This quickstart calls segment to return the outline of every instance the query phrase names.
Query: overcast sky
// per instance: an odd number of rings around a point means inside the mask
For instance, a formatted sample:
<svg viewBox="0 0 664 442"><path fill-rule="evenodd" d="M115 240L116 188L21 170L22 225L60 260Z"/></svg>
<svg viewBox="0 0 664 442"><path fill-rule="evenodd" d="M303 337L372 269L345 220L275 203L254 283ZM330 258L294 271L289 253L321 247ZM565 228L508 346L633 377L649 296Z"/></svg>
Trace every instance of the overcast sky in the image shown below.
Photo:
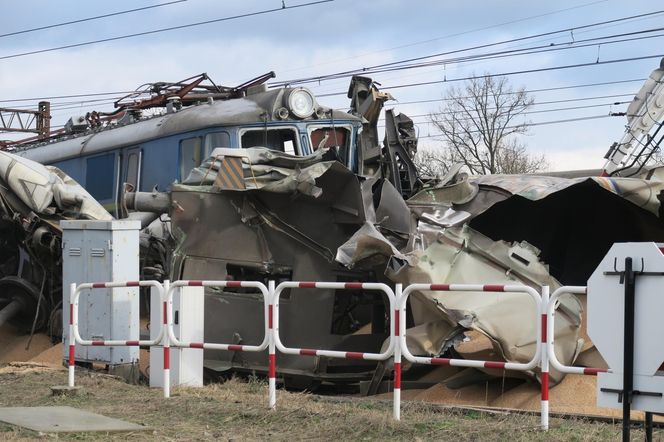
<svg viewBox="0 0 664 442"><path fill-rule="evenodd" d="M276 71L278 81L359 68L595 23L664 9L653 1L586 0L549 2L537 1L495 1L339 0L172 31L51 52L1 59L10 55L282 7L281 0L190 0L139 12L0 38L0 106L25 108L37 104L26 101L7 101L28 98L131 90L147 82L176 81L206 71L216 83L232 86L270 70ZM459 78L474 74L509 72L584 63L664 54L664 38L660 37L590 47L376 74L372 77L384 86ZM545 152L553 170L601 168L607 147L623 135L625 117L612 117L573 122L533 126L523 140L533 152ZM118 0L113 2L87 1L0 0L0 34L162 3L168 1ZM590 99L534 106L527 120L532 123L599 116L625 110L627 105L609 105L614 102L629 101L643 83L636 82L531 93L536 102L581 99ZM642 60L509 76L510 84L530 90L645 78L659 65L659 57ZM569 32L463 53L463 55L565 42L664 27L664 13L653 16ZM439 99L453 82L389 90L398 101L390 105L408 115L423 115L441 108L441 103L398 104L402 102ZM68 117L93 109L110 110L109 102L81 103L70 98L51 100L55 107L53 125L62 125ZM348 79L337 79L309 86L317 95L347 91ZM424 116L416 118L423 147L436 148L435 130ZM335 107L348 106L344 94L319 98L320 103ZM311 0L285 0L286 6L301 5ZM582 109L548 110L589 105L599 105ZM664 35L664 30L636 36ZM625 94L621 97L589 98Z"/></svg>

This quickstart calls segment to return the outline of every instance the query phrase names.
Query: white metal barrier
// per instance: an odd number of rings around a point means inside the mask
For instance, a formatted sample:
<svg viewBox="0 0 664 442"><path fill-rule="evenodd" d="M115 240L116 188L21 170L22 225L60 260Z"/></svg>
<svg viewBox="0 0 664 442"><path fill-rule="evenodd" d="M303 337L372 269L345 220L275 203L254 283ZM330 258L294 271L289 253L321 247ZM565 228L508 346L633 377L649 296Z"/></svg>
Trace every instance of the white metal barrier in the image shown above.
<svg viewBox="0 0 664 442"><path fill-rule="evenodd" d="M283 354L310 356L322 356L330 358L347 359L357 359L379 361L387 360L393 355L396 344L395 333L396 327L391 326L396 323L398 316L396 309L396 297L391 288L385 284L379 283L344 282L282 282L274 292L272 300L274 308L274 339L277 349ZM390 329L389 344L386 350L380 353L341 351L318 349L292 348L284 346L279 335L279 302L281 294L286 288L296 288L346 290L366 290L382 292L387 296L389 302L390 316ZM400 366L395 365L395 371L400 370ZM397 392L397 386L395 381L395 399ZM396 420L399 417L395 415Z"/></svg>
<svg viewBox="0 0 664 442"><path fill-rule="evenodd" d="M588 375L611 371L610 369L564 366L556 357L554 349L554 319L556 303L563 294L586 294L586 286L565 286L558 289L549 297L549 287L543 286L541 295L532 287L521 285L435 284L412 284L404 288L398 283L395 291L385 284L379 283L341 282L283 282L276 287L274 281L270 281L267 287L259 281L178 281L171 283L165 281L163 285L156 281L129 281L70 284L69 363L69 385L74 387L75 346L148 346L164 345L164 397L170 397L170 347L235 351L261 352L268 348L269 408L276 408L276 349L285 354L307 356L321 356L330 358L384 361L394 356L394 395L393 414L395 420L400 420L401 384L401 367L402 357L412 363L420 364L525 371L532 370L539 366L541 373L541 427L548 430L549 410L549 364L562 373ZM525 293L531 297L535 304L536 317L541 315L541 320L536 319L537 343L535 354L525 363L414 356L406 346L406 313L408 297L415 291L447 291ZM282 343L279 333L279 299L286 288L366 290L382 292L388 297L390 311L389 344L385 351L377 353L287 347ZM200 342L183 342L178 340L173 330L172 311L173 294L177 287L233 287L254 288L262 293L264 301L264 340L258 345L246 345ZM161 326L157 338L150 340L106 340L82 339L78 327L78 306L82 290L120 287L153 287L157 289L163 306Z"/></svg>
<svg viewBox="0 0 664 442"><path fill-rule="evenodd" d="M260 282L250 281L198 281L184 280L174 282L166 286L167 321L168 339L172 347L185 348L253 352L261 352L269 348L268 367L269 396L268 400L270 408L274 409L276 405L276 361L273 334L272 318L273 314L271 302L274 285L273 281L269 282L270 289ZM174 292L178 287L188 287L254 288L262 293L264 301L264 338L260 345L246 345L200 342L182 342L177 339L173 330L172 311L172 301Z"/></svg>
<svg viewBox="0 0 664 442"><path fill-rule="evenodd" d="M169 397L170 393L168 386L170 357L168 349L168 343L165 328L167 321L167 306L164 296L164 287L158 281L144 281L108 282L70 284L69 327L69 354L68 385L72 388L75 384L75 346L154 346L159 344L164 338L164 397ZM78 315L79 299L82 291L87 289L118 288L124 287L153 287L157 289L163 306L162 315L162 321L157 338L152 340L105 340L83 339L80 335L78 325Z"/></svg>
<svg viewBox="0 0 664 442"><path fill-rule="evenodd" d="M398 336L400 344L395 354L395 366L401 366L401 356L412 363L434 365L445 365L476 368L488 368L521 371L526 371L534 369L540 364L543 347L541 340L542 335L541 330L542 325L537 317L543 312L542 305L542 299L534 288L523 285L490 285L460 284L412 284L404 289L401 284L396 284L396 295L398 300L399 328ZM478 292L508 292L525 293L532 297L535 304L535 318L538 344L531 360L526 363L491 361L486 361L446 358L414 356L408 349L406 341L406 318L407 300L413 291L455 291ZM399 420L400 396L397 401L396 386L401 384L401 370L395 370L395 419ZM541 424L543 429L548 428L548 411L542 401L542 420Z"/></svg>
<svg viewBox="0 0 664 442"><path fill-rule="evenodd" d="M551 337L546 342L547 352L551 365L557 370L563 373L570 374L575 374L596 376L599 373L612 371L609 369L568 366L562 364L556 357L554 345L554 325L555 307L558 300L564 294L587 294L587 287L583 286L563 286L553 292L548 302L546 314L548 318L547 327L547 336Z"/></svg>

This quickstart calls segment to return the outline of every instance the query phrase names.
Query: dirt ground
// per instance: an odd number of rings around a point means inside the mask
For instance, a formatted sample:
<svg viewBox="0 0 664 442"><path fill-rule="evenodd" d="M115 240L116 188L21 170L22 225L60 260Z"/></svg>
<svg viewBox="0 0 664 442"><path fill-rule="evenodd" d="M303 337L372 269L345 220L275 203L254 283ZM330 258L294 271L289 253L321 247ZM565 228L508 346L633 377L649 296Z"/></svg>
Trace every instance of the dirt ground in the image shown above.
<svg viewBox="0 0 664 442"><path fill-rule="evenodd" d="M50 387L66 383L66 371L54 365L31 363L0 366L0 406L43 406L50 405L71 406L148 426L152 429L144 432L107 434L83 433L59 435L58 440L122 440L129 437L133 440L324 440L424 440L487 441L594 441L617 440L620 434L620 425L576 419L551 418L551 429L547 434L538 429L539 416L498 412L490 413L470 409L462 410L416 401L404 402L401 423L392 422L391 402L373 399L328 397L305 393L295 393L278 390L277 411L267 410L267 385L261 380L231 380L221 384L212 384L200 389L174 389L170 399L164 399L160 390L141 385L129 385L114 377L78 370L77 381L84 391L76 397L51 397ZM30 440L46 436L0 423L0 440ZM664 430L656 429L655 440L664 440ZM633 432L635 440L642 440L643 434L640 429Z"/></svg>

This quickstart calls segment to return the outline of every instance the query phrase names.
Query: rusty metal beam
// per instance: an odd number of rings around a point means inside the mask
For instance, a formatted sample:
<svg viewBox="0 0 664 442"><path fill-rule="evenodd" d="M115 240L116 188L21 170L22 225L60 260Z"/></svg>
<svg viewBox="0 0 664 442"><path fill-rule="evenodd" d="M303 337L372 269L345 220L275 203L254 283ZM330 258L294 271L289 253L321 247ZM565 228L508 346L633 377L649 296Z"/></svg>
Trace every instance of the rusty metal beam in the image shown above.
<svg viewBox="0 0 664 442"><path fill-rule="evenodd" d="M37 133L40 140L48 137L50 130L50 102L43 101L38 103L38 110L34 111L24 109L0 108L0 132Z"/></svg>

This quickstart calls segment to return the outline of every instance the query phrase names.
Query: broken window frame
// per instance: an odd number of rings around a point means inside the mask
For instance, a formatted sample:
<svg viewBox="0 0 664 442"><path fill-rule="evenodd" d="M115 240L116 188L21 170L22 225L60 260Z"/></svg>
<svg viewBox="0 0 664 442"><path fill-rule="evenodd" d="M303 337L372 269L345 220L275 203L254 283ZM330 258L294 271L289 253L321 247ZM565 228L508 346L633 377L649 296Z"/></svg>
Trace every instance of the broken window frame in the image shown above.
<svg viewBox="0 0 664 442"><path fill-rule="evenodd" d="M314 144L311 136L314 131L325 128L334 129L342 128L347 130L347 133L345 146L340 146L346 150L345 155L340 153L337 149L338 154L343 161L341 161L345 166L352 170L353 170L354 158L356 154L356 149L352 149L354 141L354 136L353 125L347 123L333 124L330 122L325 123L316 123L307 125L307 136L311 151L313 153L318 149Z"/></svg>
<svg viewBox="0 0 664 442"><path fill-rule="evenodd" d="M268 126L257 126L242 128L238 129L238 144L240 148L247 148L242 144L242 139L245 134L249 132L261 132L277 130L283 130L285 129L293 131L294 135L293 140L293 152L287 151L284 145L284 150L272 149L276 151L301 156L304 154L299 140L300 134L298 127L294 125L280 125L276 126L270 125ZM250 147L259 147L257 146L247 146ZM267 146L259 146L264 147L270 148Z"/></svg>

